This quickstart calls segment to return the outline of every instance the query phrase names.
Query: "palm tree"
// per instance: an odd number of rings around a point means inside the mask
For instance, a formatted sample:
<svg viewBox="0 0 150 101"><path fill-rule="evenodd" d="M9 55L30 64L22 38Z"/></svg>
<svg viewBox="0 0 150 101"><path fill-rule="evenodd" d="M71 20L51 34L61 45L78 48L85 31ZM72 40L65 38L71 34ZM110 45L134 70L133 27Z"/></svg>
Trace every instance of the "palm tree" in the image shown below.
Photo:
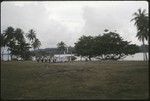
<svg viewBox="0 0 150 101"><path fill-rule="evenodd" d="M33 41L32 46L34 50L35 53L35 49L38 49L39 50L40 45L41 47L41 41L40 43L39 39L36 38L34 42ZM35 57L37 61L37 54L35 54Z"/></svg>
<svg viewBox="0 0 150 101"><path fill-rule="evenodd" d="M9 54L10 46L13 45L11 44L15 42L15 37L14 28L10 26L9 27L8 26L6 30L4 30L3 35L3 44L4 48L6 46L9 48L7 49L8 55L8 60L9 62L9 58L10 52Z"/></svg>
<svg viewBox="0 0 150 101"><path fill-rule="evenodd" d="M23 41L25 41L25 39L23 35L24 33L22 29L18 28L15 30L15 36L17 41L18 39L18 42Z"/></svg>
<svg viewBox="0 0 150 101"><path fill-rule="evenodd" d="M142 41L144 47L143 50L143 56L144 60L147 60L146 50L145 47L146 49L145 44L145 40L148 40L149 42L149 34L148 36L149 33L148 20L149 22L148 17L148 13L147 15L145 8L143 11L140 9L138 9L138 12L136 12L133 14L134 18L130 20L132 21L135 21L134 25L137 27L137 33L136 37L138 37L139 41Z"/></svg>
<svg viewBox="0 0 150 101"><path fill-rule="evenodd" d="M62 40L61 42L57 44L57 46L60 51L60 52L64 52L66 47L66 45Z"/></svg>
<svg viewBox="0 0 150 101"><path fill-rule="evenodd" d="M27 33L27 37L30 42L31 45L35 53L35 49L39 49L40 45L41 47L41 41L40 43L39 39L36 38L36 34L34 30L33 29L29 30L29 32Z"/></svg>
<svg viewBox="0 0 150 101"><path fill-rule="evenodd" d="M58 49L60 53L59 56L59 60L60 58L60 56L61 52L65 52L66 46L66 44L62 41L58 43L57 46Z"/></svg>
<svg viewBox="0 0 150 101"><path fill-rule="evenodd" d="M27 33L27 39L28 37L29 41L31 41L32 44L34 42L36 38L36 34L34 30L32 29L28 31L30 32Z"/></svg>
<svg viewBox="0 0 150 101"><path fill-rule="evenodd" d="M10 26L11 27L9 27L5 30L4 31L3 36L5 40L5 44L6 46L11 42L9 41L13 41L15 37L14 30L14 28Z"/></svg>
<svg viewBox="0 0 150 101"><path fill-rule="evenodd" d="M32 46L35 51L36 47L38 50L41 45L41 41L40 43L39 39L36 38L32 45Z"/></svg>

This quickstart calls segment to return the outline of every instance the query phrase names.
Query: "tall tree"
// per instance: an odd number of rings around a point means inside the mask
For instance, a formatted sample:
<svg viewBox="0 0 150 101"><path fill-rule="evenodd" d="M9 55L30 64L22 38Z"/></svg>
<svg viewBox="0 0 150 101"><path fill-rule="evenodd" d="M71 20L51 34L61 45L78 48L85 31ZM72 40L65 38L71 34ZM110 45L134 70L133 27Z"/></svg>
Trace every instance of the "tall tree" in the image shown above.
<svg viewBox="0 0 150 101"><path fill-rule="evenodd" d="M26 43L26 41L24 37L24 33L22 29L18 28L14 29L13 27L9 27L5 30L4 31L2 35L3 37L2 47L3 46L5 47L6 46L8 47L8 51L10 51L10 53L11 59L13 55L19 57L21 57L23 59L29 59L30 55L28 54L30 54L29 49L30 48L28 43Z"/></svg>
<svg viewBox="0 0 150 101"><path fill-rule="evenodd" d="M135 18L131 19L131 21L135 21L134 25L137 27L137 33L136 38L137 36L139 40L142 41L144 47L143 52L143 56L144 60L147 60L146 48L145 50L146 46L145 48L145 40L148 40L149 43L149 25L148 27L149 20L148 13L147 15L145 8L143 11L140 9L139 8L137 13L136 11L133 15L134 17Z"/></svg>
<svg viewBox="0 0 150 101"><path fill-rule="evenodd" d="M36 34L34 30L32 29L30 30L29 31L26 36L27 36L27 37L30 42L32 48L33 46L34 51L37 47L37 49L41 46L41 42L39 40L36 36Z"/></svg>
<svg viewBox="0 0 150 101"><path fill-rule="evenodd" d="M62 53L66 50L66 44L62 41L58 43L57 46L57 47L61 54Z"/></svg>
<svg viewBox="0 0 150 101"><path fill-rule="evenodd" d="M75 44L75 49L77 54L83 56L87 56L89 59L90 61L91 59L94 55L94 38L91 36L82 36L82 37L78 39L80 40L76 43Z"/></svg>
<svg viewBox="0 0 150 101"><path fill-rule="evenodd" d="M30 44L34 51L32 55L36 56L34 57L38 57L37 54L35 54L35 49L39 49L40 45L41 47L41 42L40 41L36 36L36 32L32 29L31 28L27 34L27 37L30 42ZM37 59L38 58L36 58L36 59Z"/></svg>
<svg viewBox="0 0 150 101"><path fill-rule="evenodd" d="M76 44L75 42L75 49L77 54L83 56L85 56L89 58L90 61L91 59L91 57L96 57L103 60L116 60L124 58L128 55L131 55L136 53L137 51L138 53L138 47L136 45L130 44L129 44L130 42L125 41L119 36L120 35L114 32L109 32L107 33L106 33L101 36L101 35L93 37L91 36L82 36Z"/></svg>
<svg viewBox="0 0 150 101"><path fill-rule="evenodd" d="M23 35L24 33L22 29L18 28L17 27L14 31L13 38L12 42L11 40L10 43L8 45L9 49L11 53L11 58L12 60L12 56L15 55L19 54L19 51L18 53L19 50L18 51L17 46L21 45L19 44L23 42L25 43L25 40ZM12 50L17 50L15 52Z"/></svg>
<svg viewBox="0 0 150 101"><path fill-rule="evenodd" d="M36 50L34 49L39 49L40 45L41 47L41 41L40 43L39 39L36 38L32 45L33 49Z"/></svg>
<svg viewBox="0 0 150 101"><path fill-rule="evenodd" d="M16 41L21 42L25 42L24 33L22 29L18 28L16 28L15 33L14 31L15 35Z"/></svg>
<svg viewBox="0 0 150 101"><path fill-rule="evenodd" d="M36 34L34 30L32 29L28 31L30 32L27 33L27 39L28 37L29 41L31 41L32 44L34 42L36 38Z"/></svg>
<svg viewBox="0 0 150 101"><path fill-rule="evenodd" d="M7 26L7 29L3 31L3 44L4 48L6 45L8 47L7 52L8 50L8 61L9 59L9 55L10 55L9 51L11 47L9 46L13 46L15 42L16 38L15 40L15 32L14 34L15 31L13 27L9 26L8 28Z"/></svg>
<svg viewBox="0 0 150 101"><path fill-rule="evenodd" d="M13 54L14 55L23 59L24 60L26 60L30 58L30 57L29 54L30 56L29 48L32 48L28 46L30 45L27 43L26 42L25 38L24 37L24 33L22 29L18 28L16 28L14 32L14 41L12 41L9 45L9 49L11 52L11 59Z"/></svg>

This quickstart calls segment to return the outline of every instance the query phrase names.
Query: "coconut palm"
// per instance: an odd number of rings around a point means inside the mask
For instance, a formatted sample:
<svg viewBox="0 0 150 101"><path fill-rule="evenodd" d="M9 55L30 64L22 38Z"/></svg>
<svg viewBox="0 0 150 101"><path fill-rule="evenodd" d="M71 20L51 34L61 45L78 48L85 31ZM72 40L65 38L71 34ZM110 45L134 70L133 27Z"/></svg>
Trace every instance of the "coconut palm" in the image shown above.
<svg viewBox="0 0 150 101"><path fill-rule="evenodd" d="M40 43L39 39L36 38L32 45L33 49L36 50L34 49L39 49L40 45L41 47L41 41Z"/></svg>
<svg viewBox="0 0 150 101"><path fill-rule="evenodd" d="M32 29L28 31L30 32L27 33L27 39L28 37L29 41L31 41L32 44L34 42L36 38L36 34L34 30Z"/></svg>
<svg viewBox="0 0 150 101"><path fill-rule="evenodd" d="M139 8L137 13L136 11L133 15L134 17L135 18L131 19L131 21L135 21L134 25L137 27L137 33L136 37L138 37L139 41L142 41L144 47L143 50L143 56L144 60L147 60L146 50L145 47L146 49L145 44L145 40L149 40L149 34L148 36L149 33L148 20L149 22L148 17L148 13L147 15L145 8L143 11L140 9Z"/></svg>
<svg viewBox="0 0 150 101"><path fill-rule="evenodd" d="M35 38L35 40L32 44L32 46L34 50L35 53L35 49L39 49L40 45L41 47L41 41L40 43L39 39ZM35 54L35 57L37 61L37 54Z"/></svg>
<svg viewBox="0 0 150 101"><path fill-rule="evenodd" d="M60 53L59 52L59 57L60 59L60 55L63 51L65 54L66 44L62 41L58 43L57 42L57 47Z"/></svg>
<svg viewBox="0 0 150 101"><path fill-rule="evenodd" d="M22 29L18 28L15 30L15 35L16 39L18 42L23 41L25 41L25 39L23 35L24 33Z"/></svg>
<svg viewBox="0 0 150 101"><path fill-rule="evenodd" d="M6 46L12 41L15 40L14 28L10 26L11 27L9 27L5 30L4 31L3 36L5 41L4 42Z"/></svg>
<svg viewBox="0 0 150 101"><path fill-rule="evenodd" d="M62 41L61 42L57 44L57 46L60 51L60 52L64 52L66 48L66 44Z"/></svg>
<svg viewBox="0 0 150 101"><path fill-rule="evenodd" d="M36 38L36 34L34 30L32 29L30 30L29 31L26 36L30 42L30 43L34 50L38 47L38 43L40 47L40 42L37 41L40 41Z"/></svg>
<svg viewBox="0 0 150 101"><path fill-rule="evenodd" d="M30 42L32 49L33 47L33 49L35 53L35 49L39 49L40 45L41 47L41 41L40 43L39 39L36 38L36 34L34 30L32 29L28 31L30 32L27 33L27 37Z"/></svg>
<svg viewBox="0 0 150 101"><path fill-rule="evenodd" d="M9 58L10 52L9 54L10 46L12 46L12 43L14 43L16 39L14 38L16 37L14 32L15 32L13 27L9 26L9 28L8 26L6 30L4 30L3 35L3 47L6 47L7 45L8 49L7 48L8 56L8 60L9 62Z"/></svg>

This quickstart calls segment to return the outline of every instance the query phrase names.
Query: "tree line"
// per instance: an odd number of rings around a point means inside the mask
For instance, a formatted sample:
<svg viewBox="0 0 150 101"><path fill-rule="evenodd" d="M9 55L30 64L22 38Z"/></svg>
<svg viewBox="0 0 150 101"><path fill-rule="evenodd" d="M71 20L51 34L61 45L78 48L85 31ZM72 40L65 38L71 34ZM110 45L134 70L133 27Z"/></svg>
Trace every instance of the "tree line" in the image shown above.
<svg viewBox="0 0 150 101"><path fill-rule="evenodd" d="M137 52L139 52L139 50L138 46L134 44L130 44L130 42L126 41L123 40L122 37L120 37L118 33L109 31L106 28L105 33L101 34L103 35L93 36L81 36L83 37L79 38L79 41L75 43L75 49L74 53L81 56L85 56L89 58L90 61L92 57L95 57L99 59L106 60L110 59L113 60L117 60L125 57L125 56L134 54ZM26 33L20 28L18 28L14 29L14 28L10 26L11 27L7 27L7 29L2 32L0 36L1 43L1 47L8 47L8 51L10 51L11 59L12 57L13 56L20 57L24 60L28 60L31 59L31 56L35 56L43 54L46 54L44 53L37 53L36 54L35 49L39 49L40 45L41 47L41 43L39 40L36 36L36 32L32 29L30 30ZM134 23L134 24L137 28L137 33L136 38L137 36L140 42L141 40L143 44L142 46L143 56L144 60L148 60L148 58L146 52L147 52L145 42L146 41L150 42L149 41L149 28L148 23L149 25L149 20L148 13L147 15L145 8L144 10L138 9L138 12L136 12L133 14L134 18L130 20L135 22ZM64 42L61 42L57 44L57 47L60 52L61 53L65 51L66 50L66 46ZM35 50L31 52L30 49L31 49Z"/></svg>
<svg viewBox="0 0 150 101"><path fill-rule="evenodd" d="M125 56L134 54L138 52L139 52L139 48L138 46L134 44L130 44L130 42L126 41L123 40L118 33L114 32L113 32L106 30L106 32L101 35L96 36L92 37L94 36L82 36L76 44L75 42L75 49L76 54L81 56L84 57L84 56L89 58L90 61L92 57L94 57L98 59L105 60L117 60L125 57Z"/></svg>
<svg viewBox="0 0 150 101"><path fill-rule="evenodd" d="M89 36L83 36L78 40L80 41L75 44L75 48L78 55L84 56L88 56L90 61L91 57L99 56L100 59L119 59L125 56L125 55L134 54L134 53L139 51L136 45L131 44L130 46L128 41L123 41L121 37L116 33L112 32L110 32L102 36L93 37ZM143 9L143 11L140 7L137 11L138 12L133 13L133 18L130 20L135 22L134 23L135 27L136 25L137 31L136 37L137 37L139 41L142 41L142 49L139 49L143 51L143 57L144 61L146 61L148 60L147 51L147 46L145 45L145 41L147 41L149 45L149 17L147 12L146 14L146 9ZM105 31L107 32L108 30L106 29ZM114 38L112 37L111 36L111 35L115 37ZM115 39L116 36L116 41ZM115 41L112 40L114 39Z"/></svg>
<svg viewBox="0 0 150 101"><path fill-rule="evenodd" d="M16 56L17 58L19 57L23 59L23 60L27 60L31 59L31 57L32 53L31 53L30 49L34 49L34 50L40 47L41 46L41 42L39 40L36 36L36 34L34 30L32 29L27 32L29 33L24 33L24 31L20 28L16 28L16 29L10 26L8 27L4 30L3 31L1 34L0 38L1 40L1 47L8 47L7 51L9 52L10 50L10 55L12 60L12 56ZM3 59L3 56L2 57Z"/></svg>
<svg viewBox="0 0 150 101"><path fill-rule="evenodd" d="M133 14L134 18L130 20L133 21L135 21L134 24L137 28L137 33L136 37L143 43L142 47L139 48L136 44L130 44L130 42L126 41L123 40L122 37L118 36L120 35L114 32L108 32L108 29L103 30L106 32L106 33L102 35L94 36L96 37L88 36L82 36L80 39L79 37L79 41L75 43L75 54L79 55L83 57L85 56L89 58L90 61L92 57L96 57L97 59L108 60L117 60L126 57L127 55L131 55L142 51L143 53L143 58L144 60L148 60L148 57L146 53L148 51L147 48L148 45L145 45L145 41L148 41L149 43L149 17L147 12L146 14L146 10L138 9L138 11L134 13ZM63 51L65 50L65 46L64 42L60 42L59 44L58 42L58 49L62 50Z"/></svg>

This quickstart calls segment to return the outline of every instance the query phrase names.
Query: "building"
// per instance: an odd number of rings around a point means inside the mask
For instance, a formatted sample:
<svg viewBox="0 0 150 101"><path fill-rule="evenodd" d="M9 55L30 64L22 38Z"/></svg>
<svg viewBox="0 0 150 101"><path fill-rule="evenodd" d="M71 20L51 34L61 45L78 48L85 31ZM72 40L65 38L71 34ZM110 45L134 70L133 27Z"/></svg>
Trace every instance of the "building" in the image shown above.
<svg viewBox="0 0 150 101"><path fill-rule="evenodd" d="M55 61L56 62L66 62L71 61L71 57L75 55L73 54L55 54L53 58Z"/></svg>
<svg viewBox="0 0 150 101"><path fill-rule="evenodd" d="M10 51L8 51L8 47L1 47L1 60L6 61L7 61L11 60Z"/></svg>

